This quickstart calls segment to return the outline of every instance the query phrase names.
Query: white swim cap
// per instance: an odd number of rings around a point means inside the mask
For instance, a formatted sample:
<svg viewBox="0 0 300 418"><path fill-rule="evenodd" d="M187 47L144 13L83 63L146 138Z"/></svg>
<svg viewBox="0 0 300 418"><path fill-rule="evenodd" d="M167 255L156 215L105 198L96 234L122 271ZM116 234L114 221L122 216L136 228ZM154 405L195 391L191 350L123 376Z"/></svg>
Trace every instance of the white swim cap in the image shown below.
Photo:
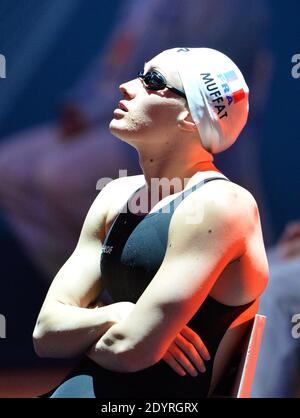
<svg viewBox="0 0 300 418"><path fill-rule="evenodd" d="M217 153L223 151L233 144L245 125L247 120L249 108L248 100L249 90L247 85L241 72L231 59L222 53L213 49L207 48L175 48L169 51L175 51L178 56L178 71L186 94L189 107L193 119L197 126L202 142L203 147L211 153Z"/></svg>

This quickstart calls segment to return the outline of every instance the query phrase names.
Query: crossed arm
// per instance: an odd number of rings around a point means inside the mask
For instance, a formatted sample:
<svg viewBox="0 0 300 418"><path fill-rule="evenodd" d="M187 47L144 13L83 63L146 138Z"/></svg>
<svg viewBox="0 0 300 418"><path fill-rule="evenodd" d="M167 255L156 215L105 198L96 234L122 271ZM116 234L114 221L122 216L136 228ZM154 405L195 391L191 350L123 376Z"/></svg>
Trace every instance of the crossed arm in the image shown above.
<svg viewBox="0 0 300 418"><path fill-rule="evenodd" d="M186 221L186 213L175 212L170 225L167 249L162 265L128 316L110 327L88 352L89 357L105 368L116 371L138 371L153 365L166 356L169 347L199 308L222 271L231 261L242 255L245 250L245 228L237 217L238 205L232 205L233 202L221 193L216 199L208 198L203 204L203 216L199 222L190 224Z"/></svg>
<svg viewBox="0 0 300 418"><path fill-rule="evenodd" d="M236 205L219 193L217 199L205 198L202 210L203 216L197 223L187 224L184 213L180 214L178 210L173 215L169 230L168 246L162 265L148 287L135 305L128 302L122 302L93 309L87 309L90 303L100 293L99 274L99 237L95 237L95 224L104 224L103 220L87 217L79 243L73 254L54 280L50 288L37 322L34 332L34 344L38 354L47 357L73 357L84 352L97 363L107 369L118 371L135 371L143 369L163 359L180 374L184 374L183 369L179 366L180 362L188 372L193 373L194 369L189 363L186 356L193 360L199 370L204 369L201 357L208 359L208 354L199 336L185 326L202 303L225 266L243 252L245 231L241 231L236 215ZM90 210L95 213L101 213L96 201ZM179 205L184 206L186 200Z"/></svg>

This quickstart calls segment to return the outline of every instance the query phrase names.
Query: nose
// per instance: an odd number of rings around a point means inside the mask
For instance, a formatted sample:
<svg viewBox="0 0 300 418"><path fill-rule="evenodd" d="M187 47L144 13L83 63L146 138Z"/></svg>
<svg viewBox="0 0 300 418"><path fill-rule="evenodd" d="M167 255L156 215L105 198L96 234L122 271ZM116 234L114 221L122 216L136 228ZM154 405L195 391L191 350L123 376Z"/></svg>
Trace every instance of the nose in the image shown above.
<svg viewBox="0 0 300 418"><path fill-rule="evenodd" d="M132 99L136 96L137 86L137 79L136 79L123 83L119 86L119 89L123 95L125 99Z"/></svg>

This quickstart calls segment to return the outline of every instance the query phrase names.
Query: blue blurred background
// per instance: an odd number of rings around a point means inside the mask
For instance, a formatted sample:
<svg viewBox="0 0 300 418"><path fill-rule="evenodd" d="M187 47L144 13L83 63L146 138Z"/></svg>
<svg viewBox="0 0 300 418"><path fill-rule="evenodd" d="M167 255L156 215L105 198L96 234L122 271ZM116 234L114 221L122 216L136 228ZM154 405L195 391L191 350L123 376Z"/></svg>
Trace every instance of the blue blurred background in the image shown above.
<svg viewBox="0 0 300 418"><path fill-rule="evenodd" d="M0 79L0 141L6 141L10 134L57 117L58 111L57 105L61 97L77 80L103 48L108 37L120 6L120 0L89 0L88 4L82 0L40 0L19 0L15 1L0 0L0 52L6 58L6 79ZM29 258L13 233L4 216L0 210L0 284L0 313L6 317L6 339L0 339L0 366L5 367L41 363L33 351L31 341L32 328L49 284L41 275Z"/></svg>
<svg viewBox="0 0 300 418"><path fill-rule="evenodd" d="M56 0L50 1L21 0L15 1L1 0L0 5L1 54L5 55L7 66L7 80L1 80L0 112L0 136L3 137L11 132L24 128L55 117L57 110L57 105L62 93L71 88L80 76L88 67L94 59L95 55L100 53L108 37L119 7L121 0L90 0L88 4L82 0Z"/></svg>
<svg viewBox="0 0 300 418"><path fill-rule="evenodd" d="M140 70L139 64L167 46L218 46L235 59L249 78L250 91L253 83L254 98L250 105L249 127L241 140L252 145L234 145L234 152L216 157L222 169L252 192L261 206L261 214L266 245L274 245L287 221L300 218L300 201L298 194L300 183L300 130L299 126L300 104L300 80L291 76L293 54L300 54L299 2L294 0L287 2L198 1L199 9L203 8L198 21L207 20L202 33L197 37L195 32L188 33L183 21L181 30L187 38L181 38L179 27L184 8L191 8L196 2L176 0L172 9L152 10L160 1L84 0L0 0L0 53L6 57L6 77L0 80L0 182L8 184L1 168L1 158L10 143L22 139L22 132L29 136L27 129L47 123L53 124L61 119L63 104L71 102L70 97L78 97L86 116L83 122L101 131L113 108L110 103L116 97L118 82ZM10 205L2 204L0 190L0 275L1 279L0 298L0 312L7 317L7 339L0 339L0 366L34 364L41 362L33 353L31 342L31 330L53 274L36 263L24 238L19 236L9 215ZM68 137L82 138L81 128L73 134L70 113L66 117L62 153L70 146L69 156L73 152ZM134 153L121 144L116 152L124 151L127 159L123 165L133 172L139 172ZM91 191L82 208L74 218L74 230L77 236L85 212L93 197ZM97 103L91 111L88 98L98 89L98 98L92 99L96 104L100 96L107 108L97 115ZM12 150L4 163L19 169L16 153ZM69 254L75 238L71 236L65 249L64 257ZM92 88L80 80L95 80L99 76L99 83ZM146 19L152 12L159 32ZM97 57L100 63L97 71L89 73ZM175 32L172 19L177 19L179 24ZM57 229L56 235L58 243L63 233ZM114 150L109 148L108 153L113 162ZM18 158L24 165L23 153L21 149ZM73 201L73 206L80 206L79 198ZM102 157L106 150L106 141L102 145ZM43 175L49 176L49 168L44 168ZM123 164L116 159L116 168ZM187 19L193 19L193 9ZM98 172L95 179L106 173ZM56 192L51 185L52 198ZM223 10L218 18L218 8ZM211 28L209 18L215 23ZM32 193L24 187L24 193ZM58 266L63 262L57 258ZM96 189L93 181L91 189Z"/></svg>

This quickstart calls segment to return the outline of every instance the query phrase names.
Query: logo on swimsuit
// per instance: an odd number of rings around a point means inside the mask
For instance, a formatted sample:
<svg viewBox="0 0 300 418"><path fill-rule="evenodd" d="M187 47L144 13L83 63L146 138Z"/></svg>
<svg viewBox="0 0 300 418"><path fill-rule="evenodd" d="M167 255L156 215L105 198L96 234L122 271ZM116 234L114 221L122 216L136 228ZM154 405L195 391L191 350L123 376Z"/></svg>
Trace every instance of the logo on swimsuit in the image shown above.
<svg viewBox="0 0 300 418"><path fill-rule="evenodd" d="M295 324L292 328L291 334L292 332L292 337L295 339L300 338L300 314L294 314L292 317L291 322Z"/></svg>
<svg viewBox="0 0 300 418"><path fill-rule="evenodd" d="M113 246L104 245L102 248L102 253L106 253L111 254L112 250L113 250Z"/></svg>
<svg viewBox="0 0 300 418"><path fill-rule="evenodd" d="M0 78L6 78L6 60L4 55L0 54Z"/></svg>
<svg viewBox="0 0 300 418"><path fill-rule="evenodd" d="M6 338L6 319L4 315L0 314L0 338Z"/></svg>
<svg viewBox="0 0 300 418"><path fill-rule="evenodd" d="M295 64L292 68L291 70L291 74L294 79L298 79L300 76L300 54L294 54L292 57L291 62Z"/></svg>

